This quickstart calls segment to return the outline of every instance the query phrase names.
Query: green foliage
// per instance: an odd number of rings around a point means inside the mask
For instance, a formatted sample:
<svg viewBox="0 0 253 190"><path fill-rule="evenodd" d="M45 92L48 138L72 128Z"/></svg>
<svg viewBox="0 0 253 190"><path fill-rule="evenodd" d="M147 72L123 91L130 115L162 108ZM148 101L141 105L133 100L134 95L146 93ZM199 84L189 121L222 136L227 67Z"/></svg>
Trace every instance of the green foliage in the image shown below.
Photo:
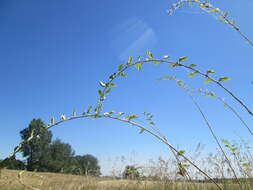
<svg viewBox="0 0 253 190"><path fill-rule="evenodd" d="M207 78L204 82L205 84L209 84L207 83L212 82L212 79L211 78Z"/></svg>
<svg viewBox="0 0 253 190"><path fill-rule="evenodd" d="M136 119L140 116L135 115L131 115L126 118L128 121L135 119Z"/></svg>
<svg viewBox="0 0 253 190"><path fill-rule="evenodd" d="M153 54L149 51L147 51L147 54L148 58L153 59L154 59L154 58Z"/></svg>
<svg viewBox="0 0 253 190"><path fill-rule="evenodd" d="M26 167L24 162L20 160L17 160L14 156L13 158L9 158L4 160L0 160L0 169L3 168L9 169L20 170L24 170Z"/></svg>
<svg viewBox="0 0 253 190"><path fill-rule="evenodd" d="M135 65L135 66L139 72L141 70L143 63L144 62L140 62L136 64Z"/></svg>
<svg viewBox="0 0 253 190"><path fill-rule="evenodd" d="M126 166L124 171L122 175L123 175L123 178L128 179L138 179L140 176L138 169L138 168L133 165L130 165Z"/></svg>
<svg viewBox="0 0 253 190"><path fill-rule="evenodd" d="M55 139L50 145L50 152L48 157L46 158L48 159L47 161L48 163L46 168L44 169L51 172L60 172L67 173L70 171L69 167L71 167L71 160L74 155L74 151L71 146L67 143L63 143L60 139Z"/></svg>
<svg viewBox="0 0 253 190"><path fill-rule="evenodd" d="M179 58L179 62L182 62L187 60L188 58L188 56L184 56L186 57L181 57Z"/></svg>
<svg viewBox="0 0 253 190"><path fill-rule="evenodd" d="M24 143L23 142L21 150L23 154L23 155L26 159L27 163L27 170L30 171L35 171L33 170L41 171L47 164L47 159L49 155L51 139L52 139L52 133L46 129L45 125L41 119L33 119L30 123L28 127L20 131L21 139L22 139Z"/></svg>
<svg viewBox="0 0 253 190"><path fill-rule="evenodd" d="M188 75L189 78L191 78L197 75L198 74L200 73L196 71L194 72L193 72L189 74Z"/></svg>
<svg viewBox="0 0 253 190"><path fill-rule="evenodd" d="M229 80L232 80L228 77L221 77L221 79L220 77L218 81L221 82Z"/></svg>
<svg viewBox="0 0 253 190"><path fill-rule="evenodd" d="M97 158L89 154L88 154L81 156L77 156L73 157L72 161L74 165L74 167L72 173L75 174L83 175L88 176L99 176L101 174L100 171L100 165L99 167Z"/></svg>

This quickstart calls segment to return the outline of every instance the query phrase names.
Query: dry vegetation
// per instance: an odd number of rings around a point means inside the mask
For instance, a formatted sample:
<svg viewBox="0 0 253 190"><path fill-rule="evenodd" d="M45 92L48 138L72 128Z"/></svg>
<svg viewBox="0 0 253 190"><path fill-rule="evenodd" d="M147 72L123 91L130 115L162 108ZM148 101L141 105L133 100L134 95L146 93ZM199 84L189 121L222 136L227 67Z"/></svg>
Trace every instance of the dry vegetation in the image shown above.
<svg viewBox="0 0 253 190"><path fill-rule="evenodd" d="M206 190L213 190L217 189L213 184L207 183L178 182L173 181L159 180L154 181L148 180L136 180L110 179L79 176L62 174L46 173L28 172L24 172L21 177L22 181L26 185L26 187L20 183L19 175L20 171L8 170L2 170L0 181L0 190L23 190L30 189L39 190L37 189L44 190ZM228 189L235 190L239 187L235 184L223 184L224 189Z"/></svg>

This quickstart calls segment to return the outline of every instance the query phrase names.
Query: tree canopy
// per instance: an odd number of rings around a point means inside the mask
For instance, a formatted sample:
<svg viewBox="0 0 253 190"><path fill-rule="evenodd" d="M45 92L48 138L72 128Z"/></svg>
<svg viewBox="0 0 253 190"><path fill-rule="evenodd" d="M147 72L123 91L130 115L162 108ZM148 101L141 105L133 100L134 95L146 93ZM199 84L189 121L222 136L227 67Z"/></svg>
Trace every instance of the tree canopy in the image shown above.
<svg viewBox="0 0 253 190"><path fill-rule="evenodd" d="M30 171L55 172L68 173L80 175L99 176L100 174L100 167L97 158L90 154L82 155L84 156L79 155L75 156L75 152L72 148L70 144L62 142L60 139L52 140L52 132L47 129L45 125L41 119L33 119L30 123L28 127L19 132L23 141L21 152L26 160L26 165L22 165L20 161L13 159L5 162L10 169L22 169L26 168L29 172Z"/></svg>

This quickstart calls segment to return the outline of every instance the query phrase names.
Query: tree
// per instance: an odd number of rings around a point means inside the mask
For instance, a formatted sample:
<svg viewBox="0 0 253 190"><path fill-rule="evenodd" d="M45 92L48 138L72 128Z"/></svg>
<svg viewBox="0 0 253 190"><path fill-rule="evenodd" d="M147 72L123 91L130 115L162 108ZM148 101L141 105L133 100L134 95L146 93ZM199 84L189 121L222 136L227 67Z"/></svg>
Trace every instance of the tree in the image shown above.
<svg viewBox="0 0 253 190"><path fill-rule="evenodd" d="M17 158L13 158L9 159L6 159L2 161L1 159L0 162L1 167L3 167L7 169L23 170L25 169L25 165L24 162L21 161L16 159Z"/></svg>
<svg viewBox="0 0 253 190"><path fill-rule="evenodd" d="M56 172L71 173L72 163L73 158L74 154L74 151L71 146L67 143L63 143L60 139L55 139L50 146L50 159L48 164L48 168L50 172Z"/></svg>
<svg viewBox="0 0 253 190"><path fill-rule="evenodd" d="M29 126L21 131L20 132L21 137L23 141L21 149L22 155L28 159L26 159L27 169L29 171L35 171L33 170L42 171L47 171L47 167L50 150L50 145L52 137L52 135L51 131L47 130L45 126L45 125L41 119L34 119L30 122ZM37 137L35 138L30 138L32 137Z"/></svg>
<svg viewBox="0 0 253 190"><path fill-rule="evenodd" d="M88 176L99 176L101 174L100 171L100 165L99 167L97 158L92 155L88 154L81 156L76 156L74 157L75 169L74 174L78 174Z"/></svg>
<svg viewBox="0 0 253 190"><path fill-rule="evenodd" d="M132 165L127 165L125 168L124 172L123 173L123 178L128 179L136 179L140 177L140 175L137 167L136 167Z"/></svg>

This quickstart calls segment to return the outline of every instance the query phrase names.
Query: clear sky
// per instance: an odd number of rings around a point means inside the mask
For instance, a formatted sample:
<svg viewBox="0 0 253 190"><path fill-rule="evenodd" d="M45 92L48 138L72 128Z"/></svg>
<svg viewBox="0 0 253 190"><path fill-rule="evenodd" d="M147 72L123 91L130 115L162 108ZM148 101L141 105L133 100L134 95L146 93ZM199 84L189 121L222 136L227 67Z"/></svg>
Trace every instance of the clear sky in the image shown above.
<svg viewBox="0 0 253 190"><path fill-rule="evenodd" d="M153 1L149 0L130 0L126 1L112 0L77 0L73 1L67 0L0 0L0 7L0 123L0 158L7 156L20 141L19 131L26 127L33 118L42 118L47 124L51 116L59 117L63 112L67 115L71 114L74 108L80 113L97 102L98 96L99 80L106 80L109 75L116 70L119 64L126 63L128 56L144 55L148 49L157 57L170 54L172 60L176 60L182 56L190 56L186 64L196 63L201 70L213 69L217 72L217 76L228 76L234 80L223 83L239 96L253 109L253 98L252 71L253 49L243 41L239 35L229 27L195 7L184 7L180 9L172 16L167 16L167 10L174 1L170 0ZM157 126L169 139L175 146L192 151L199 142L206 145L206 150L211 151L215 149L215 144L198 112L186 94L171 81L163 81L157 83L156 79L164 75L174 75L189 82L194 87L210 88L223 97L228 97L229 101L239 109L247 122L252 125L252 119L221 90L211 85L205 86L201 78L197 77L190 80L186 77L187 71L178 69L172 70L165 66L156 66L146 65L140 73L135 69L129 71L127 79L117 81L118 86L114 88L105 105L105 110L114 110L137 114L148 111L154 114ZM116 157L134 155L134 159L141 162L161 154L167 155L166 147L150 136L145 134L140 135L137 130L130 126L118 122L101 119L97 120L82 119L65 123L52 129L55 138L59 137L65 142L70 143L77 154L92 154L99 158L104 173L108 172ZM246 139L252 139L240 123L218 101L197 96L199 102L214 128L220 138L235 139L242 137ZM252 0L243 0L238 1L224 0L210 2L223 10L230 12L231 16L241 28L244 33L253 38L252 12L253 6Z"/></svg>

